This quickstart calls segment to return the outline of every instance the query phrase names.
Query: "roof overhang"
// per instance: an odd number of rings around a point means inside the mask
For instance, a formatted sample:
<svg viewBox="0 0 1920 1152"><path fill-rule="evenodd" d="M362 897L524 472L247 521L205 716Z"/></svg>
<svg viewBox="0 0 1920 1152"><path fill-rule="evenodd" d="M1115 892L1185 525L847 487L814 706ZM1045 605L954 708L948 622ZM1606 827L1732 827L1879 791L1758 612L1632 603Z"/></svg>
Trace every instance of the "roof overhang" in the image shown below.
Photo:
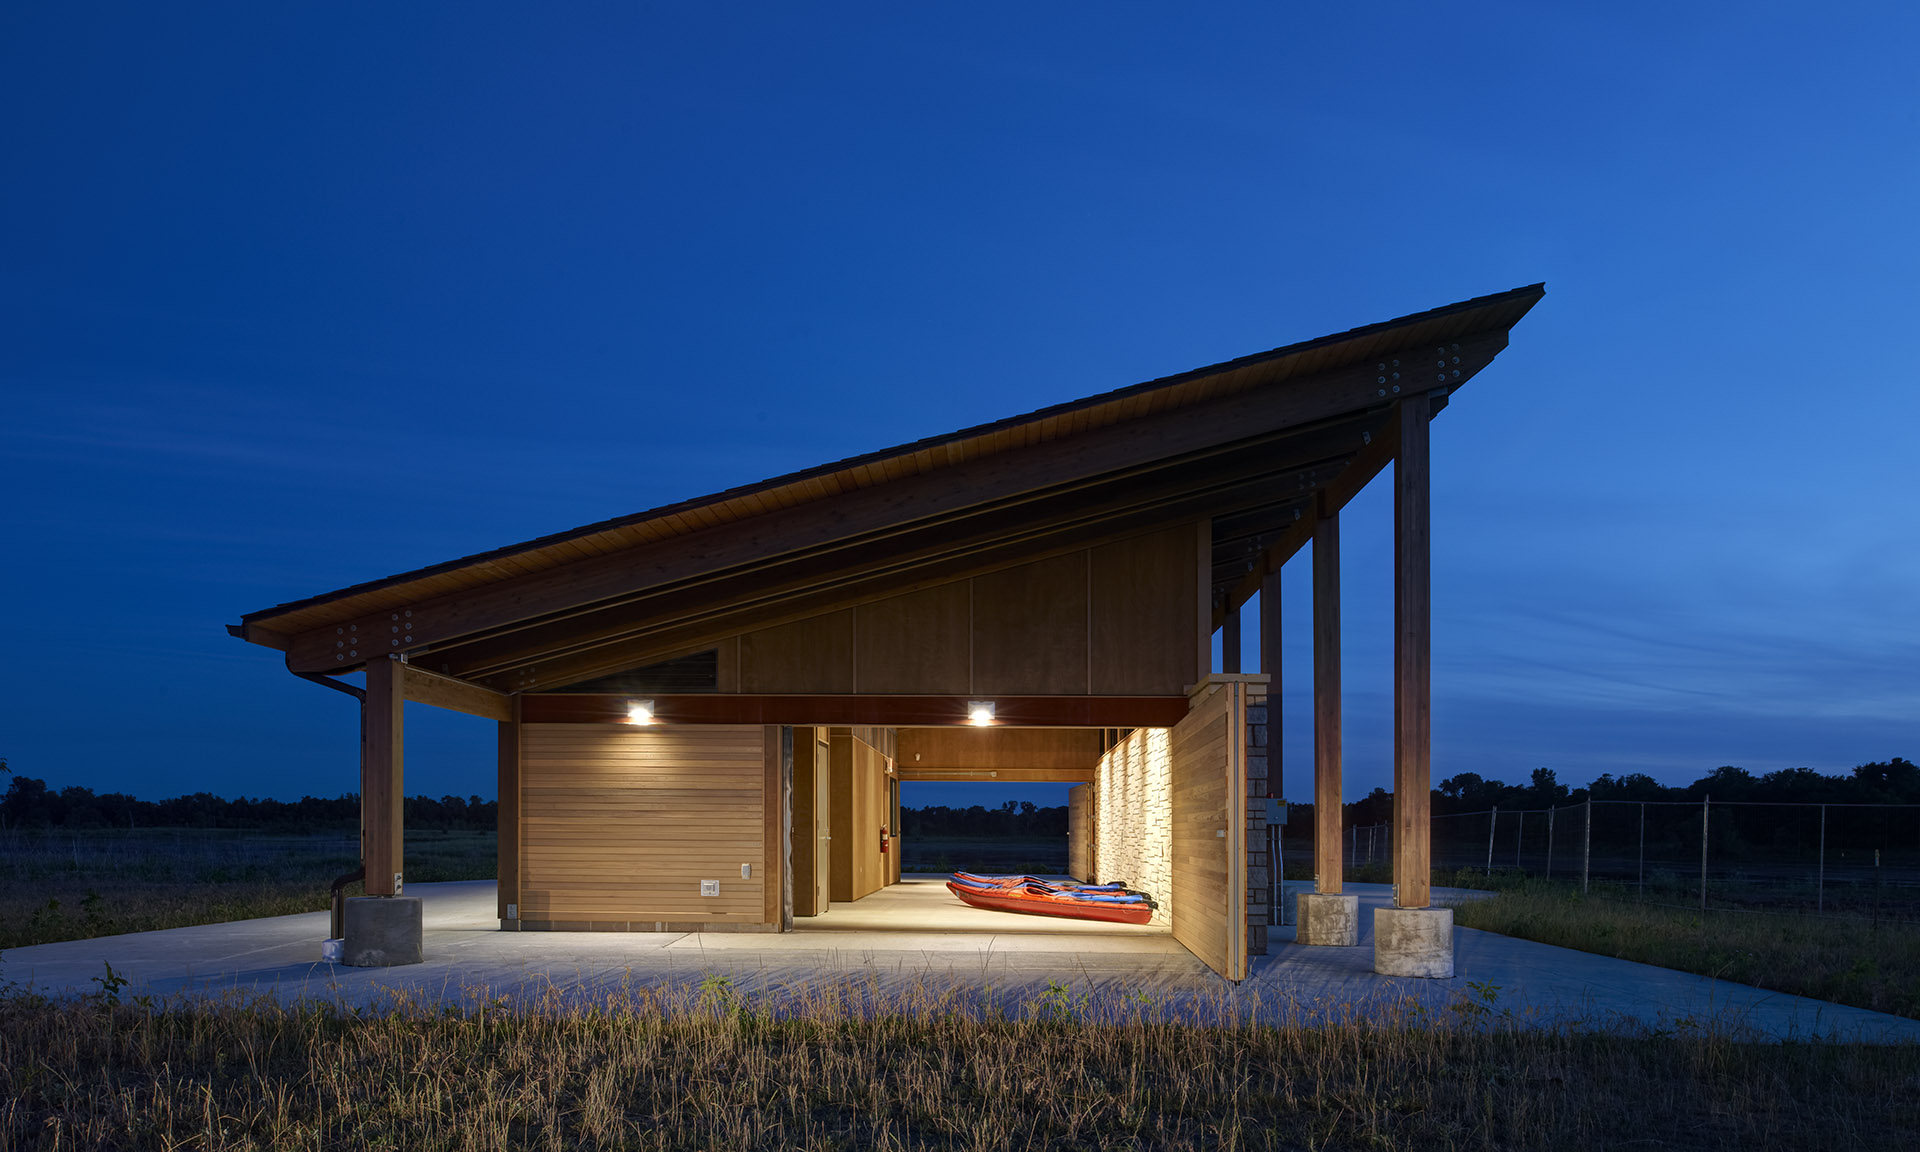
<svg viewBox="0 0 1920 1152"><path fill-rule="evenodd" d="M700 650L730 636L1179 523L1212 520L1215 617L1257 589L1260 572L1303 544L1315 507L1338 507L1390 461L1397 399L1424 391L1440 406L1505 347L1509 330L1545 293L1534 285L1184 373L1028 414L249 613L230 632L284 652L290 669L303 674L345 672L390 654L507 692L544 690Z"/></svg>

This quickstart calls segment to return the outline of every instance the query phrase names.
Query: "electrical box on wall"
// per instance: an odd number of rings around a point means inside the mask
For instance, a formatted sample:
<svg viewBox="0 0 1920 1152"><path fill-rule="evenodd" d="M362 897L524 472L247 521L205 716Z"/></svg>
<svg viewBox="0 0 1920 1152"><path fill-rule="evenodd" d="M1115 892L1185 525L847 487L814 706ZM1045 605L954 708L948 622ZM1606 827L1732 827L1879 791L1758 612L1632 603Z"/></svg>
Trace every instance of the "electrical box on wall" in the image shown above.
<svg viewBox="0 0 1920 1152"><path fill-rule="evenodd" d="M751 864L743 863L740 868L742 880L751 878Z"/></svg>
<svg viewBox="0 0 1920 1152"><path fill-rule="evenodd" d="M1283 826L1287 823L1288 807L1285 801L1269 797L1266 801L1266 821L1269 826Z"/></svg>
<svg viewBox="0 0 1920 1152"><path fill-rule="evenodd" d="M700 893L702 897L715 897L719 896L719 880L700 880Z"/></svg>

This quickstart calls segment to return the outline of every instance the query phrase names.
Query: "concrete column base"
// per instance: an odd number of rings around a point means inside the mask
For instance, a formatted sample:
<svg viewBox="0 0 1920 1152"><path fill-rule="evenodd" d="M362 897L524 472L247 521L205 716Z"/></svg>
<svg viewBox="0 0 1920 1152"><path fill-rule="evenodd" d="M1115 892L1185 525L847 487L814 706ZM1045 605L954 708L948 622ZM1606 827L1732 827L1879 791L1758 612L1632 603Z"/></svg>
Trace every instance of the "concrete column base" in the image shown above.
<svg viewBox="0 0 1920 1152"><path fill-rule="evenodd" d="M1355 946L1358 941L1358 895L1303 893L1298 896L1296 942L1316 946Z"/></svg>
<svg viewBox="0 0 1920 1152"><path fill-rule="evenodd" d="M1381 975L1435 978L1452 978L1454 970L1453 913L1451 908L1389 908L1376 909L1374 927L1375 971Z"/></svg>
<svg viewBox="0 0 1920 1152"><path fill-rule="evenodd" d="M422 900L417 897L374 897L353 897L345 901L343 963L352 966L393 966L422 963L423 959L423 923Z"/></svg>

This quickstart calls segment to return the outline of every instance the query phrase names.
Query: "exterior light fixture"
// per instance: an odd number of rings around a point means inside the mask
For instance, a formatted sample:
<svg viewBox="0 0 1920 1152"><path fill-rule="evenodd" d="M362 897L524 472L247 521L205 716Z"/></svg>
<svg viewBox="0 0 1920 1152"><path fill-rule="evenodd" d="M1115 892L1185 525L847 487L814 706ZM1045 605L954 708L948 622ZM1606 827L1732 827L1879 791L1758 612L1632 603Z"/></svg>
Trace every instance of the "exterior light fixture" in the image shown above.
<svg viewBox="0 0 1920 1152"><path fill-rule="evenodd" d="M968 723L974 726L988 726L993 723L995 715L995 704L990 701L970 701L967 706Z"/></svg>
<svg viewBox="0 0 1920 1152"><path fill-rule="evenodd" d="M628 710L627 716L629 722L638 725L649 725L654 723L654 700L640 700L632 703Z"/></svg>

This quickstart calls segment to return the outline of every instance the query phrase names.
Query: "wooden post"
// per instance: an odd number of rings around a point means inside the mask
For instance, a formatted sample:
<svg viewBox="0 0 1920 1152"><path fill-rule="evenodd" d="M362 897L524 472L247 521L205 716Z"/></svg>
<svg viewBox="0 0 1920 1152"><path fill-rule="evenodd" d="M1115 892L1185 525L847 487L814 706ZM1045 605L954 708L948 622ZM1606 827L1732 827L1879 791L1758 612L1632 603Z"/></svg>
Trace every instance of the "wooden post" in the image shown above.
<svg viewBox="0 0 1920 1152"><path fill-rule="evenodd" d="M497 740L497 835L498 917L503 920L517 920L519 899L520 823L519 808L521 765L519 712L520 697L511 697L511 719L499 722Z"/></svg>
<svg viewBox="0 0 1920 1152"><path fill-rule="evenodd" d="M1314 681L1314 731L1315 875L1319 894L1336 894L1344 891L1340 841L1342 817L1342 769L1339 550L1338 511L1324 505L1318 509L1312 535Z"/></svg>
<svg viewBox="0 0 1920 1152"><path fill-rule="evenodd" d="M1260 671L1268 675L1268 723L1269 789L1277 797L1285 798L1282 745L1282 675L1283 663L1281 651L1282 631L1281 591L1282 577L1280 568L1276 565L1263 574L1260 590Z"/></svg>
<svg viewBox="0 0 1920 1152"><path fill-rule="evenodd" d="M1232 674L1242 672L1242 640L1241 611L1239 607L1230 605L1226 611L1222 631L1222 672Z"/></svg>
<svg viewBox="0 0 1920 1152"><path fill-rule="evenodd" d="M366 873L366 893L371 896L399 896L403 888L403 667L397 659L376 657L367 664L366 680L363 771L361 789L363 834L362 855Z"/></svg>
<svg viewBox="0 0 1920 1152"><path fill-rule="evenodd" d="M1430 773L1431 745L1430 666L1431 638L1430 569L1431 548L1429 442L1431 398L1424 394L1402 400L1398 406L1398 444L1394 467L1395 523L1395 727L1393 874L1396 907L1423 908L1430 904Z"/></svg>

